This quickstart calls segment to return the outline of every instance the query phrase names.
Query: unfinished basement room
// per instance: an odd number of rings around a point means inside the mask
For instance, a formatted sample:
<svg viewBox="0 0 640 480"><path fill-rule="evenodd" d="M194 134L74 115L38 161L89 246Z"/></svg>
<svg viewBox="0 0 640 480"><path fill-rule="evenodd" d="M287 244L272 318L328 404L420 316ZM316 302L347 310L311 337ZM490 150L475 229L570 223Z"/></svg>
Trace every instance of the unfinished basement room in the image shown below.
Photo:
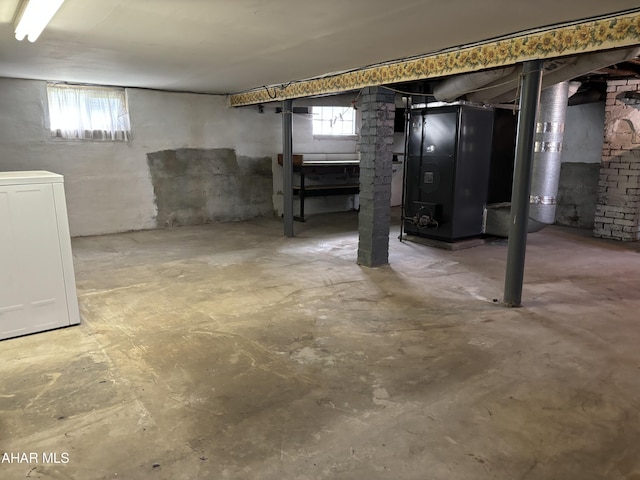
<svg viewBox="0 0 640 480"><path fill-rule="evenodd" d="M6 0L0 1L0 479L115 480L640 480L640 6L637 0L511 1L360 0L319 2L294 1Z"/></svg>

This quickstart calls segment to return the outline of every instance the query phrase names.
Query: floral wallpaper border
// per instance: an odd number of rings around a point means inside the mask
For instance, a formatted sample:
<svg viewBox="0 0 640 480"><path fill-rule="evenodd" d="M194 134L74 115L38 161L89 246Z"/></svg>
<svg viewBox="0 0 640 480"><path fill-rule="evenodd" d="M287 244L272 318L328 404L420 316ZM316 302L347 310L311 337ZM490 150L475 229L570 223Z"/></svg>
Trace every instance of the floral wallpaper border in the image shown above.
<svg viewBox="0 0 640 480"><path fill-rule="evenodd" d="M229 105L234 107L309 96L341 92L372 86L432 78L515 64L526 60L551 58L640 44L640 13L633 13L551 29L537 33L530 33L466 48L404 60L400 60L344 73L282 85L263 87L244 92L228 95Z"/></svg>

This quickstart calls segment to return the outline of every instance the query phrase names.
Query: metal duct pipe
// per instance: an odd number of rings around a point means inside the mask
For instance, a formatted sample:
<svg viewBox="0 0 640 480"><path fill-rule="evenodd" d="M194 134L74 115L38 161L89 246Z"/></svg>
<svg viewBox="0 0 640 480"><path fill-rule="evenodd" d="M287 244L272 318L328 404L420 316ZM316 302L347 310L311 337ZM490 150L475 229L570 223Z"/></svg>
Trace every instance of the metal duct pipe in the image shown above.
<svg viewBox="0 0 640 480"><path fill-rule="evenodd" d="M555 220L556 201L561 165L561 157L566 111L569 94L569 82L565 81L544 89L541 93L536 126L534 149L533 170L531 190L529 215L531 220L546 224L553 224Z"/></svg>
<svg viewBox="0 0 640 480"><path fill-rule="evenodd" d="M563 141L564 124L568 97L576 92L580 84L576 82L564 82L545 89L541 93L535 132L532 180L528 226L526 230L530 233L536 232L555 221L555 206L561 163L561 149ZM507 238L510 226L511 203L487 205L485 233Z"/></svg>

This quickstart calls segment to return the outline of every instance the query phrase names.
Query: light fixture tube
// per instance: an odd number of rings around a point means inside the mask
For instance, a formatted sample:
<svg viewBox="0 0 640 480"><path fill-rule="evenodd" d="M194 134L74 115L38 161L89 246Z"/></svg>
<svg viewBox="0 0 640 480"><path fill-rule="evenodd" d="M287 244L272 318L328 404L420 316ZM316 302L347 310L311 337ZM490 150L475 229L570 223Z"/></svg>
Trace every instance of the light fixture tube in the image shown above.
<svg viewBox="0 0 640 480"><path fill-rule="evenodd" d="M28 0L15 30L15 38L21 42L25 37L31 42L35 42L65 0Z"/></svg>

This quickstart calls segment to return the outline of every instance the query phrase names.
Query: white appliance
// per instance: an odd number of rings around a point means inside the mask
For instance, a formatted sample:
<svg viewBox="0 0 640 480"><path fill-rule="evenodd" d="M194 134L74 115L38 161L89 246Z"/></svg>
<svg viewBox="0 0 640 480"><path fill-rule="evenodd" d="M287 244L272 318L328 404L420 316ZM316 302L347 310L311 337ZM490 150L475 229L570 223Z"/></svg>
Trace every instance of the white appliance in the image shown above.
<svg viewBox="0 0 640 480"><path fill-rule="evenodd" d="M63 181L64 176L44 171L25 171L21 172L0 172L0 339L4 339L80 323Z"/></svg>

